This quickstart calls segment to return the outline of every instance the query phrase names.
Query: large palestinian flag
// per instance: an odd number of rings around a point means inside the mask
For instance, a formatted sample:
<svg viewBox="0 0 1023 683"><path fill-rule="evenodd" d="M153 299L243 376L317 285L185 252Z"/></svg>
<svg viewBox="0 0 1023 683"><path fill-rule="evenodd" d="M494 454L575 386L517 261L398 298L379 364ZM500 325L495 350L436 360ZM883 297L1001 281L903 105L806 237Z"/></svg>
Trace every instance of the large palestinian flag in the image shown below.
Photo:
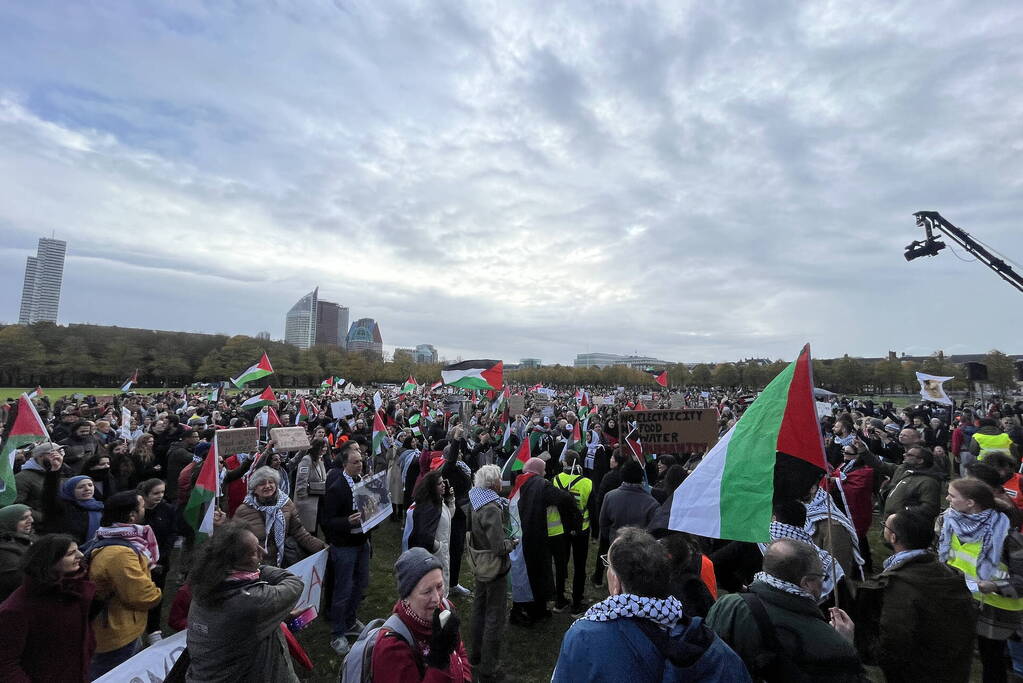
<svg viewBox="0 0 1023 683"><path fill-rule="evenodd" d="M418 386L414 377L415 376L409 375L408 379L404 383L399 393L402 394L406 394L413 393L417 390Z"/></svg>
<svg viewBox="0 0 1023 683"><path fill-rule="evenodd" d="M668 387L668 375L666 370L663 371L649 370L647 372L651 375L655 382L662 387Z"/></svg>
<svg viewBox="0 0 1023 683"><path fill-rule="evenodd" d="M271 374L274 372L266 353L264 351L258 363L243 371L239 377L230 380L236 387L241 388L246 384Z"/></svg>
<svg viewBox="0 0 1023 683"><path fill-rule="evenodd" d="M443 384L456 387L473 390L499 390L503 384L503 361L491 360L469 360L444 367L441 372Z"/></svg>
<svg viewBox="0 0 1023 683"><path fill-rule="evenodd" d="M810 347L806 344L797 359L776 377L753 402L737 422L706 455L689 477L675 490L668 528L711 538L766 543L771 541L770 528L775 487L775 467L786 459L818 476L825 471L825 456L813 393Z"/></svg>
<svg viewBox="0 0 1023 683"><path fill-rule="evenodd" d="M241 404L241 409L256 409L276 404L276 396L272 388L268 386L259 395L251 397Z"/></svg>
<svg viewBox="0 0 1023 683"><path fill-rule="evenodd" d="M47 441L49 437L44 424L27 394L23 393L19 398L18 402L17 415L0 454L0 508L14 502L16 497L16 490L13 469L13 463L15 451L29 444L40 443Z"/></svg>
<svg viewBox="0 0 1023 683"><path fill-rule="evenodd" d="M516 452L509 456L502 470L502 481L506 483L512 484L516 481L516 477L523 472L523 468L525 464L531 457L531 445L529 437L523 439Z"/></svg>

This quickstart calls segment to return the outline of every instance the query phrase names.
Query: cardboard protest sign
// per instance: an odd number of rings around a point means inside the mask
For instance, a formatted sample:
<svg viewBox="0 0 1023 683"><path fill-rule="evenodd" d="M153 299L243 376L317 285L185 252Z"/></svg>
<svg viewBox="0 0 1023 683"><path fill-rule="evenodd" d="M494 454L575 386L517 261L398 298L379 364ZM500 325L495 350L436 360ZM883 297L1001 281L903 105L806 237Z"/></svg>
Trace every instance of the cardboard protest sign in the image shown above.
<svg viewBox="0 0 1023 683"><path fill-rule="evenodd" d="M549 398L553 398L556 394L556 390L550 388L542 387L538 389L537 388L536 393L544 395Z"/></svg>
<svg viewBox="0 0 1023 683"><path fill-rule="evenodd" d="M508 398L508 403L509 411L512 416L523 413L525 409L525 396L513 395Z"/></svg>
<svg viewBox="0 0 1023 683"><path fill-rule="evenodd" d="M332 415L333 417L338 418L346 417L354 414L352 404L350 400L343 400L341 401L337 401L330 404Z"/></svg>
<svg viewBox="0 0 1023 683"><path fill-rule="evenodd" d="M628 423L635 422L644 455L655 454L699 454L708 452L718 439L717 411L711 407L706 409L676 409L633 411L622 411L621 418L623 426Z"/></svg>
<svg viewBox="0 0 1023 683"><path fill-rule="evenodd" d="M257 443L259 430L257 426L216 431L216 437L218 453L224 457L241 453L254 453L257 449Z"/></svg>
<svg viewBox="0 0 1023 683"><path fill-rule="evenodd" d="M389 517L392 511L386 477L387 471L382 471L376 474L364 478L356 484L353 490L353 497L355 505L362 517L361 529L364 534Z"/></svg>
<svg viewBox="0 0 1023 683"><path fill-rule="evenodd" d="M270 429L270 437L274 442L274 446L277 451L285 451L289 452L303 450L310 448L310 442L308 436L304 427L298 426L293 427L282 427Z"/></svg>

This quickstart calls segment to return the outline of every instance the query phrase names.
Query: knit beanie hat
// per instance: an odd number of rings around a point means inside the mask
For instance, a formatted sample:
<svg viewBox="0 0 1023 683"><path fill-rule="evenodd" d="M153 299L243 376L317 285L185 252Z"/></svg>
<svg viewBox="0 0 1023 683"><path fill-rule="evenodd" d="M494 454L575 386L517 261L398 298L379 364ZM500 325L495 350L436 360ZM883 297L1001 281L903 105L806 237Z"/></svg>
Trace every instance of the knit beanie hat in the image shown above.
<svg viewBox="0 0 1023 683"><path fill-rule="evenodd" d="M545 474L545 462L539 458L533 457L527 461L523 467L523 473L533 473L542 476Z"/></svg>
<svg viewBox="0 0 1023 683"><path fill-rule="evenodd" d="M22 504L11 504L0 509L0 532L14 533L16 525L22 518L26 512L30 510L29 506Z"/></svg>
<svg viewBox="0 0 1023 683"><path fill-rule="evenodd" d="M401 554L394 566L398 595L401 600L408 597L422 578L429 572L435 569L442 569L441 563L430 553L421 547L413 547Z"/></svg>

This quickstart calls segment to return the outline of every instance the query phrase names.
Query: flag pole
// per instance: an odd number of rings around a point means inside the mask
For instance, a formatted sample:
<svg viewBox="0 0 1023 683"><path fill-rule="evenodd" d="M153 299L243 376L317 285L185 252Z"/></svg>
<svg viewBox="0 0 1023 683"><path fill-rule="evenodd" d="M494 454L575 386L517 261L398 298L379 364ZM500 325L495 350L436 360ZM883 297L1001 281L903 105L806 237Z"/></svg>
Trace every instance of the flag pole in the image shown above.
<svg viewBox="0 0 1023 683"><path fill-rule="evenodd" d="M827 539L828 551L832 557L832 565L831 569L833 586L834 603L836 608L840 608L839 592L837 582L837 557L835 553L833 537L833 531L832 502L830 491L830 473L826 472L825 480L826 484L825 493L827 497L827 506L828 522Z"/></svg>

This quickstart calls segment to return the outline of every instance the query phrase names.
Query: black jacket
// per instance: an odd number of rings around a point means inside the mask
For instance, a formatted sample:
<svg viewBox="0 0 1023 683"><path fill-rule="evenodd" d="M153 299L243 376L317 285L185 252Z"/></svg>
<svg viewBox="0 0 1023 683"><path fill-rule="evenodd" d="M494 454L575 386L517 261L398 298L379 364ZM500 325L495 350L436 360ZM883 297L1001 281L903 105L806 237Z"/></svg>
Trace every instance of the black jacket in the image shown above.
<svg viewBox="0 0 1023 683"><path fill-rule="evenodd" d="M335 468L328 473L323 505L321 522L327 542L332 545L342 547L357 547L369 540L371 534L354 531L348 517L353 514L353 495L352 490L343 474L343 470Z"/></svg>

